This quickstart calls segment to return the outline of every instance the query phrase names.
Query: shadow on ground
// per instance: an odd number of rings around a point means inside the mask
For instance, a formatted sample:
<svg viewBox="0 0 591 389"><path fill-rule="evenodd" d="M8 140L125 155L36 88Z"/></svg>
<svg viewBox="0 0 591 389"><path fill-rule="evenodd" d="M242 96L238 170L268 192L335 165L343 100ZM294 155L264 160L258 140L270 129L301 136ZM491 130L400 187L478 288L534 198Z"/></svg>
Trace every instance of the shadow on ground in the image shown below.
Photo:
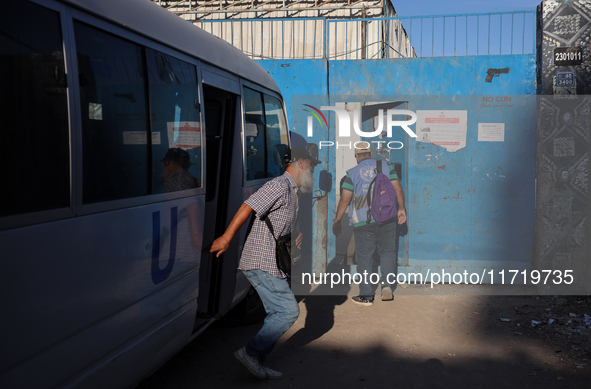
<svg viewBox="0 0 591 389"><path fill-rule="evenodd" d="M307 296L300 301L301 315L295 325L284 335L273 353L270 365L286 373L282 380L260 380L247 375L231 354L258 331L260 324L237 328L212 327L173 358L168 363L139 385L138 389L171 388L341 388L573 388L590 388L591 382L588 361L566 358L556 344L522 334L497 319L498 307L515 303L512 297L462 296L397 296L394 302L378 302L371 308L355 306L344 296Z"/></svg>

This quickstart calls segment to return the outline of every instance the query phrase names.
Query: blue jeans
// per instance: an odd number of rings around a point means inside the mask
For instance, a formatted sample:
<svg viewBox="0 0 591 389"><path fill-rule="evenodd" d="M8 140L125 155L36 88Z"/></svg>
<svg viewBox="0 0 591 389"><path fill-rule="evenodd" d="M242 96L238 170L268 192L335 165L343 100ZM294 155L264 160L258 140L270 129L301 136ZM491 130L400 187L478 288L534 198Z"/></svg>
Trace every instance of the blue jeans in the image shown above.
<svg viewBox="0 0 591 389"><path fill-rule="evenodd" d="M264 361L266 356L271 352L279 338L289 329L298 318L300 310L297 302L287 280L278 278L262 270L249 270L243 272L246 277L256 290L263 303L267 314L262 328L250 341L246 347L246 351L250 356L254 356Z"/></svg>
<svg viewBox="0 0 591 389"><path fill-rule="evenodd" d="M372 270L373 257L376 250L379 256L381 271L381 281L382 287L389 286L393 289L394 283L388 283L388 274L395 274L397 269L397 238L396 233L397 223L394 221L390 223L381 225L375 223L360 227L357 227L354 231L356 253L357 271L362 275L367 271L367 281L369 281ZM373 300L374 294L372 285L368 282L364 282L359 285L360 296ZM389 281L394 281L391 275Z"/></svg>

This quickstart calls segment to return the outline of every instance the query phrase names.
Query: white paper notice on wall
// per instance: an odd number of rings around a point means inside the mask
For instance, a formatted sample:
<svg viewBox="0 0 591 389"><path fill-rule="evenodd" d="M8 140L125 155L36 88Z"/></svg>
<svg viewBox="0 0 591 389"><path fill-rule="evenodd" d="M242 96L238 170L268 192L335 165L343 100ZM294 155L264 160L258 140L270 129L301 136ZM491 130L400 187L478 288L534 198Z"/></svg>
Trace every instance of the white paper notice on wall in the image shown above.
<svg viewBox="0 0 591 389"><path fill-rule="evenodd" d="M505 132L505 123L478 123L478 141L500 142L504 142Z"/></svg>
<svg viewBox="0 0 591 389"><path fill-rule="evenodd" d="M467 110L445 110L441 111L437 110L416 110L417 120L416 124L417 132L417 141L435 144L444 148L450 152L455 152L466 147L467 129Z"/></svg>

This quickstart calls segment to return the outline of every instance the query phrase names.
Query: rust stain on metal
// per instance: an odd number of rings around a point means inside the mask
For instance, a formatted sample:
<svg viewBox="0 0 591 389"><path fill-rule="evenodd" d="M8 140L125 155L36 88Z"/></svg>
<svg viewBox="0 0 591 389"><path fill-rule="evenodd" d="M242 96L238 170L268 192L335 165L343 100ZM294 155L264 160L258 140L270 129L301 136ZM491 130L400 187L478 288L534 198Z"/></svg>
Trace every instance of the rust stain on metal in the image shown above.
<svg viewBox="0 0 591 389"><path fill-rule="evenodd" d="M425 187L423 191L425 198L425 204L429 204L429 203L431 199L431 194L429 189Z"/></svg>
<svg viewBox="0 0 591 389"><path fill-rule="evenodd" d="M444 171L446 170L446 165L443 165L436 167L441 170L445 170Z"/></svg>
<svg viewBox="0 0 591 389"><path fill-rule="evenodd" d="M444 200L453 199L458 200L463 199L460 195L460 191L459 193L458 191L457 196L453 197L447 197L447 196L443 198Z"/></svg>

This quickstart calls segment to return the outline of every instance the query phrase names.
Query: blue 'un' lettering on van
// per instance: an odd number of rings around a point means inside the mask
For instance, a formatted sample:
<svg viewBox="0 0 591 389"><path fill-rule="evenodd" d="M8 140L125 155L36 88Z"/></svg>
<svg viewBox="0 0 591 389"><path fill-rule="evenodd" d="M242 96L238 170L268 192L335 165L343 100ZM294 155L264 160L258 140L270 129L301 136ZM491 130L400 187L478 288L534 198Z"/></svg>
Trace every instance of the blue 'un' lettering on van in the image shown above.
<svg viewBox="0 0 591 389"><path fill-rule="evenodd" d="M168 278L172 271L174 264L176 254L177 234L177 218L178 212L177 207L172 207L170 210L170 221L171 225L170 234L170 250L168 262L162 270L160 267L160 250L161 232L160 223L161 219L160 215L160 211L153 212L152 218L153 224L153 240L152 251L151 274L154 284L158 284Z"/></svg>

